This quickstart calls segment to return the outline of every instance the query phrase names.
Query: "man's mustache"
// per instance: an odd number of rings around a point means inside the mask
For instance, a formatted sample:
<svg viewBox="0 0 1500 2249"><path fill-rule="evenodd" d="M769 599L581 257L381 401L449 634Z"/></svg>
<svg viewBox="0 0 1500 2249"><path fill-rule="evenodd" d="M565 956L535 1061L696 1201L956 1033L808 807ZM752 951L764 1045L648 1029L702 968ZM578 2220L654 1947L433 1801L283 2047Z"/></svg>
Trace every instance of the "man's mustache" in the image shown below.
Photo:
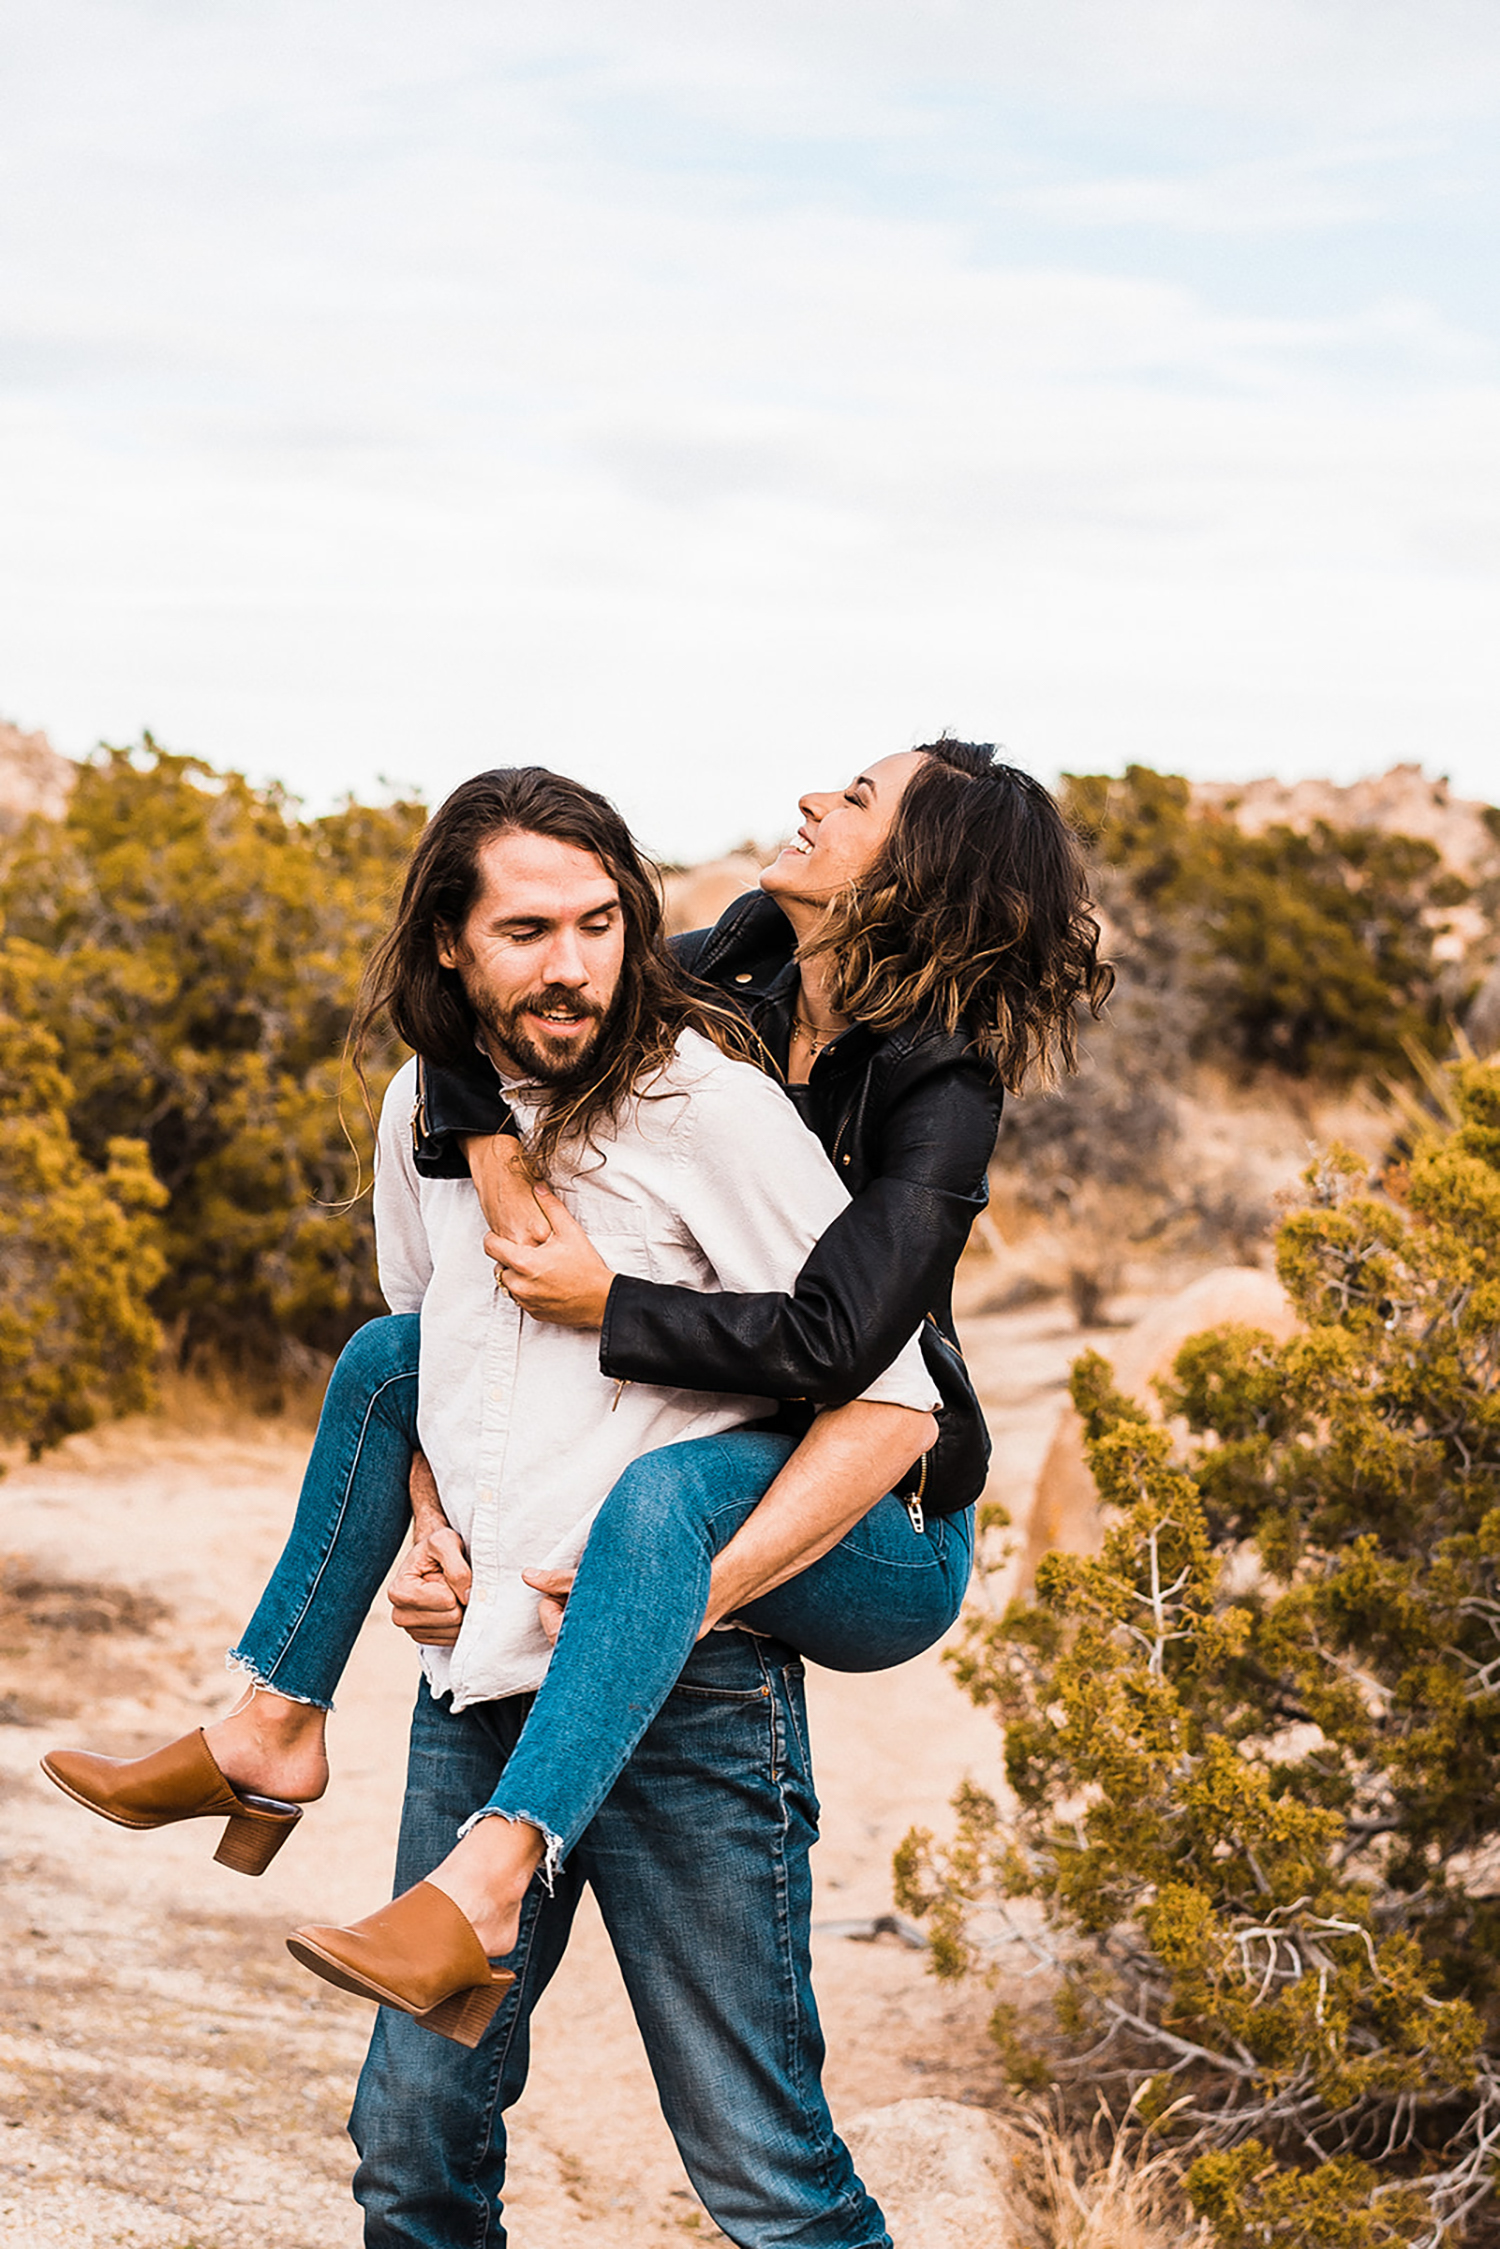
<svg viewBox="0 0 1500 2249"><path fill-rule="evenodd" d="M513 1019L525 1013L543 1011L550 1008L565 1009L572 1014L589 1017L600 1023L604 1021L605 1011L575 991L563 986L550 986L535 994L528 995L518 1002L510 1012Z"/></svg>

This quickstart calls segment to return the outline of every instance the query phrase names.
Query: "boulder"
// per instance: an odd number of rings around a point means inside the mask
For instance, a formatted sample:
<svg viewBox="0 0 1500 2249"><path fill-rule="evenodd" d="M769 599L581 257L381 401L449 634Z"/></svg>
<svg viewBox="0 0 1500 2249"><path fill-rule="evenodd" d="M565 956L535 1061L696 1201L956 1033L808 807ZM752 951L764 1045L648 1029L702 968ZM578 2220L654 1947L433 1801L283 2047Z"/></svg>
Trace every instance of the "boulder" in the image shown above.
<svg viewBox="0 0 1500 2249"><path fill-rule="evenodd" d="M1476 1054L1482 1058L1488 1058L1500 1050L1500 964L1491 968L1470 1003L1464 1018L1464 1030Z"/></svg>
<svg viewBox="0 0 1500 2249"><path fill-rule="evenodd" d="M864 2112L841 2128L861 2177L883 2209L895 2249L1039 2249L1045 2236L1024 2185L1030 2165L1025 2141L986 2110L941 2098L913 2098Z"/></svg>
<svg viewBox="0 0 1500 2249"><path fill-rule="evenodd" d="M1277 1343L1287 1340L1298 1324L1289 1300L1275 1276L1250 1267L1217 1268L1154 1307L1107 1349L1119 1389L1157 1413L1160 1409L1152 1379L1168 1373L1185 1341L1204 1330L1229 1323L1266 1330ZM1038 1480L1029 1518L1019 1581L1022 1588L1033 1584L1037 1565L1047 1551L1095 1552L1100 1544L1102 1528L1097 1491L1085 1456L1082 1421L1071 1401L1062 1408Z"/></svg>

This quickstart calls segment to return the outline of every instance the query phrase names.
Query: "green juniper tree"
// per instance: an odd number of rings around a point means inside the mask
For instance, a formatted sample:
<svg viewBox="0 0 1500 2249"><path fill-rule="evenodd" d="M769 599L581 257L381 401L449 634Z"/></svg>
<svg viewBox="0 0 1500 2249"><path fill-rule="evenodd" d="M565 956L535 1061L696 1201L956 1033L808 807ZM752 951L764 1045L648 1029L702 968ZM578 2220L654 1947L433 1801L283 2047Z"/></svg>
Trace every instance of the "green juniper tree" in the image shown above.
<svg viewBox="0 0 1500 2249"><path fill-rule="evenodd" d="M1337 1152L1308 1172L1309 1200L1279 1230L1278 1267L1305 1324L1288 1344L1228 1327L1189 1342L1162 1397L1185 1441L1117 1393L1097 1355L1080 1360L1073 1382L1108 1523L1100 1555L1048 1557L1031 1600L970 1626L958 1669L970 1692L1003 1721L1013 1812L966 1788L951 1843L910 1836L897 1864L903 1902L930 1917L939 1974L991 1965L1007 1928L1057 1969L1058 2024L1040 2052L1027 2048L1013 2010L998 2013L994 2030L1023 2083L1072 2074L1122 2092L1161 2143L1183 2151L1189 2194L1227 2249L1363 2249L1478 2237L1500 2151L1500 1068L1470 1064L1455 1074L1456 1125L1430 1134L1376 1193Z"/></svg>

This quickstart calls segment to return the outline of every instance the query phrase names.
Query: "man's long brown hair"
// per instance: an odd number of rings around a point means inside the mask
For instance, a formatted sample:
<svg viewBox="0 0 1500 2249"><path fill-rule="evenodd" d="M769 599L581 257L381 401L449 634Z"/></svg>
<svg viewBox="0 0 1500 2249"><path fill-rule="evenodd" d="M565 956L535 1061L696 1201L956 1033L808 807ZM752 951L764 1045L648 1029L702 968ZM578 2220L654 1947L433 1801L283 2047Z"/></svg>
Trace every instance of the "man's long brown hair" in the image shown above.
<svg viewBox="0 0 1500 2249"><path fill-rule="evenodd" d="M801 954L832 956L831 1004L841 1013L883 1033L918 1017L935 1018L951 1032L964 1025L1012 1092L1076 1066L1075 1016L1081 1002L1098 1015L1114 983L1114 970L1098 958L1100 931L1089 901L1084 853L1053 797L1034 777L996 760L993 746L943 738L921 746L923 758L900 798L892 825L872 865L837 899Z"/></svg>
<svg viewBox="0 0 1500 2249"><path fill-rule="evenodd" d="M441 965L438 945L461 934L482 887L479 853L488 842L507 833L536 834L575 846L595 857L618 888L624 920L623 960L617 994L601 1030L586 1082L559 1086L545 1101L527 1149L535 1168L545 1176L564 1141L587 1145L598 1126L617 1119L629 1095L671 1058L682 1029L695 1028L728 1052L744 1056L753 1051L753 1036L734 1013L691 984L665 945L661 902L652 873L616 808L591 788L538 766L491 769L465 782L446 799L427 825L414 851L393 925L367 965L350 1034L357 1069L377 1021L386 1017L405 1043L430 1062L453 1065L473 1060L476 1025L458 973Z"/></svg>

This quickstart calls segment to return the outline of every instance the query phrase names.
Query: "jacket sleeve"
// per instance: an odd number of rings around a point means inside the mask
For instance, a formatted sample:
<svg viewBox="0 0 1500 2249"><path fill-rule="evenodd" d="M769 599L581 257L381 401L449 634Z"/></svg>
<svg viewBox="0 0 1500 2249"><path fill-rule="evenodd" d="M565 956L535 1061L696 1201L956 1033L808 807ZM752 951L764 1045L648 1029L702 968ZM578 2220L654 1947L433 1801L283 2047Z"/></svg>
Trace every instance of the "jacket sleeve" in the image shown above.
<svg viewBox="0 0 1500 2249"><path fill-rule="evenodd" d="M611 1287L601 1341L600 1368L610 1378L838 1404L861 1394L896 1356L930 1308L945 1301L956 1261L987 1192L986 1173L998 1126L1001 1091L981 1065L967 1058L938 1064L903 1089L885 1122L878 1154L879 1174L831 1224L808 1256L791 1293L717 1294L619 1276Z"/></svg>
<svg viewBox="0 0 1500 2249"><path fill-rule="evenodd" d="M504 1133L516 1136L519 1131L490 1064L476 1051L473 1065L440 1065L417 1059L417 1091L412 1126L413 1162L418 1175L429 1178L463 1179L470 1175L462 1143L466 1137Z"/></svg>
<svg viewBox="0 0 1500 2249"><path fill-rule="evenodd" d="M476 1050L472 1060L449 1066L418 1059L418 1090L412 1130L413 1156L417 1173L422 1177L460 1179L470 1176L462 1142L467 1137L502 1133L519 1137L518 1127L487 1059ZM703 928L668 940L680 963L691 972L711 931Z"/></svg>

